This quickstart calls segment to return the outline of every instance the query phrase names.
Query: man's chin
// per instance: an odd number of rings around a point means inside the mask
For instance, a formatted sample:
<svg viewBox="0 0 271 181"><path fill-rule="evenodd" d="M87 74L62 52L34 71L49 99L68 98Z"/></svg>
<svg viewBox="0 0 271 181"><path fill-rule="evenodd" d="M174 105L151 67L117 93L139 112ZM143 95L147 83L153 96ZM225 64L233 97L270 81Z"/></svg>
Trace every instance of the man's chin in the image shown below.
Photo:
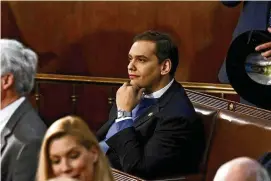
<svg viewBox="0 0 271 181"><path fill-rule="evenodd" d="M133 85L139 86L138 85L138 83L134 80L130 80L130 84Z"/></svg>
<svg viewBox="0 0 271 181"><path fill-rule="evenodd" d="M130 80L130 84L134 86L137 86L139 88L146 88L144 86L137 81L133 80Z"/></svg>

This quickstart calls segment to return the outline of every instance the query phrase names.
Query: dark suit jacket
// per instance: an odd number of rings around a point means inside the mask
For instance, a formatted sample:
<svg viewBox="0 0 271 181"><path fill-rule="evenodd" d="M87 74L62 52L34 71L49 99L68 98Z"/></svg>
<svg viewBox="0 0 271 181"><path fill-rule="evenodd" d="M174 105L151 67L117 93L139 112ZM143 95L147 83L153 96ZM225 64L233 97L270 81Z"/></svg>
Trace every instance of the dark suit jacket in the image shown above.
<svg viewBox="0 0 271 181"><path fill-rule="evenodd" d="M159 100L157 104L150 107L134 121L133 127L127 128L119 132L106 141L110 148L107 153L109 159L112 166L113 167L120 170L146 179L160 178L194 172L197 170L200 159L204 149L204 142L203 125L197 118L195 111L182 86L175 81L171 86ZM114 105L110 113L110 119L97 133L98 139L103 140L108 130L116 117L117 109L115 105Z"/></svg>
<svg viewBox="0 0 271 181"><path fill-rule="evenodd" d="M46 131L46 127L44 123L37 114L29 102L26 99L17 109L11 117L1 134L1 181L34 181L35 177L38 159L38 155L43 137Z"/></svg>

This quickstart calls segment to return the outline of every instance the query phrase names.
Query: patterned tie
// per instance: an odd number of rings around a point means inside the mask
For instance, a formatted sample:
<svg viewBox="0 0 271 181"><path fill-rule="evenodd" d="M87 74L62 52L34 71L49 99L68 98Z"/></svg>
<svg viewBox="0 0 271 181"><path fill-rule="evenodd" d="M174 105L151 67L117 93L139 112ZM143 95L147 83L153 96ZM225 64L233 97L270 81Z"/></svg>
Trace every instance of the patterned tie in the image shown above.
<svg viewBox="0 0 271 181"><path fill-rule="evenodd" d="M139 116L148 108L158 102L156 101L159 99L151 98L143 98L135 109L132 111L133 119L134 120Z"/></svg>
<svg viewBox="0 0 271 181"><path fill-rule="evenodd" d="M143 110L145 110L152 105L157 102L157 99L143 98L138 105L132 112L132 119L134 120L140 115L145 111ZM106 135L106 140L118 132L117 124L115 123L113 123L109 129L107 134ZM125 121L122 122L125 123Z"/></svg>

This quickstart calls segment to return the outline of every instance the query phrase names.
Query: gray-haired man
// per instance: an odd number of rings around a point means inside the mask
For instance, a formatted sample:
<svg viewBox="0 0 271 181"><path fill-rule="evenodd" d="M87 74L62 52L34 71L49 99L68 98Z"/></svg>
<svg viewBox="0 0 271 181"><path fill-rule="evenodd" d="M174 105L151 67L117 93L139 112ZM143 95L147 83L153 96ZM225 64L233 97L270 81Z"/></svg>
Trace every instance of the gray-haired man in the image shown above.
<svg viewBox="0 0 271 181"><path fill-rule="evenodd" d="M0 40L1 54L1 97L0 120L1 142L1 181L30 181L35 180L35 176L38 158L38 155L42 140L46 130L46 126L35 111L25 96L30 93L33 87L37 64L37 55L31 50L25 47L20 43L14 40L2 39Z"/></svg>

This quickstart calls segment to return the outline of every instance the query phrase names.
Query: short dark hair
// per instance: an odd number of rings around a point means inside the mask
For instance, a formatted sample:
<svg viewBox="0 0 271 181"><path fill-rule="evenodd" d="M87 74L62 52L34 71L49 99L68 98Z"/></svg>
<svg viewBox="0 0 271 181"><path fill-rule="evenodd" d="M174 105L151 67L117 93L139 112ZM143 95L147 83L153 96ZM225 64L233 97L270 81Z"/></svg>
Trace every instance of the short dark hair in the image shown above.
<svg viewBox="0 0 271 181"><path fill-rule="evenodd" d="M136 42L142 40L151 41L156 43L156 56L158 57L159 63L161 63L166 59L170 59L172 64L171 70L170 70L169 74L173 77L175 73L178 65L179 64L179 60L178 49L171 38L168 34L156 31L150 30L148 31L147 31L135 36L133 40L133 42Z"/></svg>

